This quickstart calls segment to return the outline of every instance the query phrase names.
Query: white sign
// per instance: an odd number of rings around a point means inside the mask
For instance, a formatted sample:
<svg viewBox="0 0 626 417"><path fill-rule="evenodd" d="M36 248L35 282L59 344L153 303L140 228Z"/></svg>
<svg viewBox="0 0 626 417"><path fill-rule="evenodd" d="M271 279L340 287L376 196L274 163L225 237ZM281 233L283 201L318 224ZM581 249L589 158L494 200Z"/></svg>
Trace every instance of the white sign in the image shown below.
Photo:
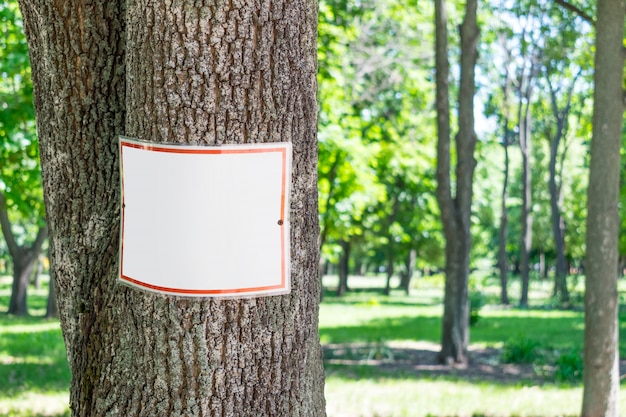
<svg viewBox="0 0 626 417"><path fill-rule="evenodd" d="M156 144L120 137L120 150L122 190L120 281L147 290L176 295L207 297L233 297L284 294L290 291L289 201L292 151L290 143L273 143L218 146L200 146Z"/></svg>

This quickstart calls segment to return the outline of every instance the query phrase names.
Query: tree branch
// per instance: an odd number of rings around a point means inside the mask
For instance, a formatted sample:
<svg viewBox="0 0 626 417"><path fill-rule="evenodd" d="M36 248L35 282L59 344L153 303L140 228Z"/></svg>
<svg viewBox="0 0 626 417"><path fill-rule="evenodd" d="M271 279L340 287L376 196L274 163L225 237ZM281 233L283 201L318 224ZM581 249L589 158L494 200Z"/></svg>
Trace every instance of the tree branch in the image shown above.
<svg viewBox="0 0 626 417"><path fill-rule="evenodd" d="M10 255L14 258L18 256L20 251L20 248L16 241L15 237L12 231L10 222L8 216L8 211L6 205L6 200L4 194L0 191L0 228L7 244Z"/></svg>
<svg viewBox="0 0 626 417"><path fill-rule="evenodd" d="M45 226L40 226L35 240L30 249L33 253L33 254L38 255L41 251L41 249L44 243L48 236L48 230L47 225L43 225Z"/></svg>
<svg viewBox="0 0 626 417"><path fill-rule="evenodd" d="M566 9L575 13L583 19L592 25L595 26L595 20L589 15L581 9L565 0L555 0L556 4L560 5Z"/></svg>

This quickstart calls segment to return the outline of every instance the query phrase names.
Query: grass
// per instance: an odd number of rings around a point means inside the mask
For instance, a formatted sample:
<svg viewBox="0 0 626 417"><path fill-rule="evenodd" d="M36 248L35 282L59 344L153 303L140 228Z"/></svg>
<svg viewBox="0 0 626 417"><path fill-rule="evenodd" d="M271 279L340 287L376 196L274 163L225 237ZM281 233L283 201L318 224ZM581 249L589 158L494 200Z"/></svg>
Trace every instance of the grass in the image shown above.
<svg viewBox="0 0 626 417"><path fill-rule="evenodd" d="M522 379L514 383L490 383L459 377L454 374L443 376L431 376L401 371L391 372L383 367L369 366L363 355L357 363L349 366L336 364L328 359L326 386L327 410L329 417L512 416L579 416L582 403L582 386L579 381L560 381L540 384ZM366 289L349 293L342 299L334 298L331 291L327 291L320 310L320 336L323 344L349 344L357 342L366 345L426 342L437 345L441 335L441 278L430 278L417 281L412 295L408 297L397 291L386 297L380 294L384 281L378 277L359 277L349 281L355 288ZM503 308L490 303L480 310L480 320L471 330L470 348L491 348L502 349L508 342L524 338L532 341L533 345L556 352L581 352L583 347L584 317L580 307L570 310L548 309L542 306L551 304L551 283L533 282L531 301L535 301L537 307L529 309ZM486 280L480 289L492 303L497 299L497 288L492 281ZM626 351L626 315L621 315L620 351L622 357ZM325 277L325 286L333 288L335 277ZM620 393L620 408L626 407L626 393ZM515 281L512 289L515 296Z"/></svg>
<svg viewBox="0 0 626 417"><path fill-rule="evenodd" d="M70 376L59 321L43 319L47 297L47 281L40 290L29 288L29 311L32 317L18 318L0 313L0 415L10 417L23 417L46 416L53 417L70 416L68 407ZM10 295L10 279L3 276L0 280L0 311L7 311Z"/></svg>
<svg viewBox="0 0 626 417"><path fill-rule="evenodd" d="M533 386L503 386L463 381L404 379L364 379L356 381L335 378L332 374L326 378L327 417L382 417L457 416L570 416L579 415L582 398L582 388L543 387ZM622 405L626 402L622 398Z"/></svg>
<svg viewBox="0 0 626 417"><path fill-rule="evenodd" d="M354 360L344 363L326 358L326 396L328 417L513 416L572 416L580 414L582 387L579 381L538 383L534 380L521 379L511 382L477 380L452 372L440 374L418 372L393 365L403 360L400 347L422 345L435 350L440 339L441 325L441 277L417 279L413 293L410 297L395 291L389 296L381 296L383 277L351 277L350 284L360 290L349 292L342 300L332 296L332 291L327 292L320 309L320 337L324 345L350 345L343 356ZM68 395L70 377L58 320L44 320L47 285L40 290L29 289L30 318L17 318L0 314L0 415L21 417L44 416L54 417L69 416ZM566 310L548 309L550 283L533 282L532 299L536 307L526 310L496 307L497 287L489 278L483 278L474 288L484 294L488 304L479 311L480 320L471 329L471 349L503 349L526 341L530 347L576 352L583 348L583 315L580 309ZM10 278L0 278L0 311L6 311L10 293ZM626 314L621 316L620 350L623 357L626 350ZM620 407L626 408L626 392L620 395ZM326 277L325 285L332 288L335 278ZM373 366L372 363L383 363L391 366ZM514 297L516 283L512 282L512 292Z"/></svg>

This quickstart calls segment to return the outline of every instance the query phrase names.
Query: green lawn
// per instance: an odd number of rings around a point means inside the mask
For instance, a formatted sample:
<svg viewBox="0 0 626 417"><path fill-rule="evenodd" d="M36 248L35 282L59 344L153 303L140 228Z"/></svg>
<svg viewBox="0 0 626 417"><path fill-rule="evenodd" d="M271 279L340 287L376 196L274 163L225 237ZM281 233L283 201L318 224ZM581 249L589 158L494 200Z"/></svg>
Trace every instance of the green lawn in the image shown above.
<svg viewBox="0 0 626 417"><path fill-rule="evenodd" d="M70 416L68 407L70 375L60 328L59 320L48 320L41 318L44 314L47 297L47 281L41 290L29 289L29 307L32 317L24 318L17 318L0 313L0 415L9 417L52 416ZM7 311L10 295L10 279L3 276L0 280L0 311Z"/></svg>
<svg viewBox="0 0 626 417"><path fill-rule="evenodd" d="M471 416L574 416L580 413L582 388L579 382L559 383L548 380L539 382L531 377L504 381L469 376L463 372L430 372L414 366L406 352L418 351L435 354L440 337L441 295L441 278L418 279L411 297L395 292L385 298L377 289L383 282L381 277L351 278L351 285L359 289L340 299L333 297L331 290L327 293L320 309L320 338L326 349L327 369L326 392L328 417ZM47 290L45 285L41 290L30 289L31 318L20 319L0 314L0 416L68 416L68 390L70 378L58 321L43 319ZM480 320L471 330L471 350L499 351L513 340L529 340L535 345L552 352L581 351L583 338L583 314L579 309L567 310L540 308L521 310L513 308L504 309L489 303L480 310ZM551 304L546 296L549 283L533 286L536 307ZM0 277L0 312L8 305L10 279ZM494 283L485 279L480 288L487 300L493 300ZM626 315L621 325L620 352L626 353ZM620 395L620 407L626 408L626 392ZM331 276L324 282L332 288L333 280Z"/></svg>
<svg viewBox="0 0 626 417"><path fill-rule="evenodd" d="M434 277L415 282L413 294L408 297L398 291L385 298L378 289L383 287L383 280L377 277L350 278L351 285L360 289L341 299L332 296L332 291L328 291L320 309L320 336L323 344L356 345L353 349L345 349L341 361L327 359L326 397L328 417L437 416L570 416L579 415L582 402L582 385L578 382L559 382L520 378L516 381L500 382L477 380L460 372L443 375L420 371L405 366L393 367L394 361L401 363L402 359L391 354L386 358L387 366L380 366L380 362L371 361L371 352L386 347L392 353L397 346L426 346L430 349L437 349L441 332L441 280ZM480 310L478 323L471 328L470 350L487 348L500 350L512 341L527 340L554 355L581 352L583 345L584 317L579 305L570 310L545 308L553 303L548 296L552 284L548 282L536 282L531 289L535 307L527 310L512 308L503 309L495 304L488 304ZM488 280L479 288L490 301L497 300L494 280ZM626 351L626 315L621 318L620 351L623 356ZM337 279L333 277L326 277L325 285L332 287ZM626 394L623 390L620 399L620 407L626 407ZM516 283L512 282L512 294L516 296Z"/></svg>

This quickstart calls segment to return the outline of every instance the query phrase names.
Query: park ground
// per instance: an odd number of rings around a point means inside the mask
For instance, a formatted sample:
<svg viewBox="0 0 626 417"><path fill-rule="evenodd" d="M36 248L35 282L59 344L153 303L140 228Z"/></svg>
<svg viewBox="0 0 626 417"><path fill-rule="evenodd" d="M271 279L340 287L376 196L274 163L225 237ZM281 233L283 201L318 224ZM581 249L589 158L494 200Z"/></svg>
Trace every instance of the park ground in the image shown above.
<svg viewBox="0 0 626 417"><path fill-rule="evenodd" d="M353 290L341 299L333 296L336 277L325 277L324 283L327 290L320 309L320 336L323 347L326 372L326 406L329 417L509 416L574 416L580 413L582 394L581 378L583 337L582 278L571 277L574 303L570 310L558 309L549 296L552 283L545 281L533 281L530 309L499 306L497 280L486 273L472 279L472 298L477 320L471 329L470 362L466 367L440 365L437 360L439 347L442 288L442 276L415 279L411 294L395 291L389 296L382 296L384 278L377 276L351 277L349 283ZM47 291L45 283L42 289L30 289L31 317L24 319L0 315L0 415L20 417L45 416L55 417L68 416L67 402L70 377L58 320L43 320ZM0 278L0 309L6 310L10 289L10 277ZM621 321L620 351L623 358L626 353L626 309ZM626 409L626 392L620 394L620 409ZM512 280L511 295L515 298L518 282ZM626 282L620 282L621 294L626 294ZM621 375L626 374L626 363L622 360Z"/></svg>

